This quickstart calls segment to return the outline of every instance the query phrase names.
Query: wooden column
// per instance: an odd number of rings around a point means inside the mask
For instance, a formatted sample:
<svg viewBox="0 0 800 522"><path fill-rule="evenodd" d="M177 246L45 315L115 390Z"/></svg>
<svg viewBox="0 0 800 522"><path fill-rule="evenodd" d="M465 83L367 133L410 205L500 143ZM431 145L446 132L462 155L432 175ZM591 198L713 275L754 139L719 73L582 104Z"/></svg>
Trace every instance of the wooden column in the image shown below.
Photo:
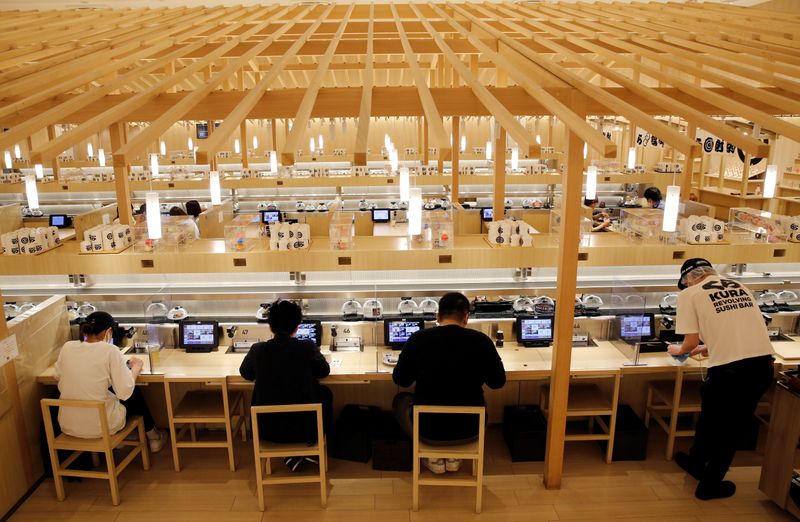
<svg viewBox="0 0 800 522"><path fill-rule="evenodd" d="M494 190L493 215L495 220L503 219L504 213L505 188L506 172L505 164L506 154L505 146L506 140L506 130L500 126L494 145L495 149L494 154L495 165L494 176Z"/></svg>
<svg viewBox="0 0 800 522"><path fill-rule="evenodd" d="M421 117L423 137L423 152L422 150L423 165L428 165L429 159L429 135L427 123L426 119L423 117Z"/></svg>
<svg viewBox="0 0 800 522"><path fill-rule="evenodd" d="M718 188L722 189L724 185L724 181L725 157L725 153L720 154L719 165Z"/></svg>
<svg viewBox="0 0 800 522"><path fill-rule="evenodd" d="M559 258L558 265L554 348L552 354L552 367L550 389L544 479L545 487L549 489L560 488L563 470L565 436L570 374L574 309L572 305L575 297L578 262L579 238L580 222L583 216L580 210L583 179L583 139L567 129L567 169L562 178L562 187L563 195L561 227L559 238ZM572 95L571 109L579 115L584 114L584 101L582 95Z"/></svg>
<svg viewBox="0 0 800 522"><path fill-rule="evenodd" d="M438 174L442 176L444 169L444 156L443 151L441 147L440 146L438 151L437 158L437 166Z"/></svg>
<svg viewBox="0 0 800 522"><path fill-rule="evenodd" d="M272 149L270 150L277 151L277 129L276 118L275 120L274 118L270 120L271 134L271 139Z"/></svg>
<svg viewBox="0 0 800 522"><path fill-rule="evenodd" d="M58 180L60 177L60 168L58 162L58 157L55 155L51 161L51 167L54 175L54 179ZM56 137L56 131L54 125L47 125L47 131L48 141L53 141Z"/></svg>
<svg viewBox="0 0 800 522"><path fill-rule="evenodd" d="M683 166L683 172L681 184L681 197L688 199L690 194L694 175L693 169L694 163L694 158L686 155ZM687 135L691 140L695 140L697 131L697 126L693 124L687 124Z"/></svg>
<svg viewBox="0 0 800 522"><path fill-rule="evenodd" d="M114 155L113 160L113 166L115 177L115 183L118 213L119 213L120 224L133 225L134 222L131 211L131 204L129 174L130 170L125 158ZM125 143L125 122L117 122L109 127L109 130L112 152L120 149Z"/></svg>
<svg viewBox="0 0 800 522"><path fill-rule="evenodd" d="M451 177L451 203L458 203L459 191L459 178L460 142L460 116L452 116L452 136L453 144L452 148Z"/></svg>
<svg viewBox="0 0 800 522"><path fill-rule="evenodd" d="M246 124L246 120L243 120L240 125L240 148L242 159L242 168L248 168L249 166L248 150L249 150Z"/></svg>
<svg viewBox="0 0 800 522"><path fill-rule="evenodd" d="M14 421L17 441L24 473L25 484L29 485L34 483L36 479L34 475L31 451L27 436L28 433L20 396L16 371L15 362L16 361L12 360L3 366L2 370L6 384L7 397ZM4 315L0 317L0 340L6 339L10 334ZM6 502L5 493L3 493L2 498L4 505Z"/></svg>

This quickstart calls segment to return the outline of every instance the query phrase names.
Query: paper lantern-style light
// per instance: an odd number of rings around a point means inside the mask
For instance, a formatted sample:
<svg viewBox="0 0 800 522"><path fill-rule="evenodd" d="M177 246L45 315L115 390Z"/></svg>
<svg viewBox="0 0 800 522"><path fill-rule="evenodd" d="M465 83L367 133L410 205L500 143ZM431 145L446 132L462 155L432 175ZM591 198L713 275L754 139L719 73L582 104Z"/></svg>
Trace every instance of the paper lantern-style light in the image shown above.
<svg viewBox="0 0 800 522"><path fill-rule="evenodd" d="M462 135L460 141L460 152L463 153L466 151L467 144L467 140L465 135Z"/></svg>
<svg viewBox="0 0 800 522"><path fill-rule="evenodd" d="M584 143L583 148L583 159L586 160L588 156L588 144L586 143Z"/></svg>
<svg viewBox="0 0 800 522"><path fill-rule="evenodd" d="M19 145L15 143L14 148L14 155L16 159L21 159L21 149Z"/></svg>
<svg viewBox="0 0 800 522"><path fill-rule="evenodd" d="M422 231L422 188L414 188L410 189L409 205L407 214L409 231L409 235L419 235Z"/></svg>
<svg viewBox="0 0 800 522"><path fill-rule="evenodd" d="M193 140L190 136L187 140L187 148L189 151L193 151L194 149L194 145Z"/></svg>
<svg viewBox="0 0 800 522"><path fill-rule="evenodd" d="M87 146L87 155L88 157L92 157L94 156L94 152L93 145L90 143L88 143Z"/></svg>
<svg viewBox="0 0 800 522"><path fill-rule="evenodd" d="M777 177L778 169L777 165L768 165L766 170L763 193L763 197L768 198L772 198L775 196L775 192L777 181Z"/></svg>
<svg viewBox="0 0 800 522"><path fill-rule="evenodd" d="M627 168L631 170L635 169L636 163L636 148L634 147L630 147L628 153L627 164Z"/></svg>
<svg viewBox="0 0 800 522"><path fill-rule="evenodd" d="M105 154L104 149L100 148L99 150L98 148L98 162L101 167L105 167L106 165L106 158Z"/></svg>
<svg viewBox="0 0 800 522"><path fill-rule="evenodd" d="M35 175L36 179L41 180L44 178L44 173L43 166L40 164L36 164L34 165Z"/></svg>
<svg viewBox="0 0 800 522"><path fill-rule="evenodd" d="M668 232L675 232L676 230L679 208L680 186L675 185L671 185L667 187L662 228L663 231Z"/></svg>
<svg viewBox="0 0 800 522"><path fill-rule="evenodd" d="M219 172L217 171L210 171L209 174L210 185L210 189L211 205L221 205L221 190Z"/></svg>
<svg viewBox="0 0 800 522"><path fill-rule="evenodd" d="M492 157L492 144L491 140L486 142L485 152L485 156L487 161L491 161Z"/></svg>
<svg viewBox="0 0 800 522"><path fill-rule="evenodd" d="M38 191L36 183L36 179L34 174L27 174L25 177L25 183L27 203L29 209L34 210L39 209L39 204Z"/></svg>
<svg viewBox="0 0 800 522"><path fill-rule="evenodd" d="M404 167L399 169L400 177L400 201L408 202L410 198L410 171L408 167Z"/></svg>
<svg viewBox="0 0 800 522"><path fill-rule="evenodd" d="M258 149L258 144L259 144L257 136L253 136L252 140L253 150L256 151L254 150Z"/></svg>
<svg viewBox="0 0 800 522"><path fill-rule="evenodd" d="M597 166L592 165L587 168L586 189L585 198L591 200L595 200L597 193Z"/></svg>
<svg viewBox="0 0 800 522"><path fill-rule="evenodd" d="M4 154L4 158L5 168L10 169L14 166L13 165L11 154L9 151L5 151Z"/></svg>
<svg viewBox="0 0 800 522"><path fill-rule="evenodd" d="M313 137L309 139L309 149L311 154L314 154L316 145L314 138Z"/></svg>
<svg viewBox="0 0 800 522"><path fill-rule="evenodd" d="M323 136L320 134L318 137L318 150L321 152L325 151L324 150L324 143Z"/></svg>
<svg viewBox="0 0 800 522"><path fill-rule="evenodd" d="M166 155L166 144L164 140L161 140L159 146L159 150L161 155Z"/></svg>
<svg viewBox="0 0 800 522"><path fill-rule="evenodd" d="M389 151L393 148L391 140L387 132L384 137L384 146L387 151Z"/></svg>
<svg viewBox="0 0 800 522"><path fill-rule="evenodd" d="M519 168L519 148L516 146L512 148L511 159L511 166L512 170L515 170Z"/></svg>
<svg viewBox="0 0 800 522"><path fill-rule="evenodd" d="M236 154L240 154L241 150L241 146L240 141L237 137L234 141L234 153Z"/></svg>
<svg viewBox="0 0 800 522"><path fill-rule="evenodd" d="M154 178L158 176L159 172L158 156L155 154L151 154L150 158L151 160L151 165L150 163L151 171L151 176Z"/></svg>
<svg viewBox="0 0 800 522"><path fill-rule="evenodd" d="M541 145L541 136L537 134L535 138L536 143L539 145Z"/></svg>
<svg viewBox="0 0 800 522"><path fill-rule="evenodd" d="M146 192L146 221L148 238L152 240L161 239L162 235L161 226L161 218L159 196L157 192Z"/></svg>
<svg viewBox="0 0 800 522"><path fill-rule="evenodd" d="M277 151L273 151L275 150L269 152L270 158L270 164L271 170L272 172L277 174L278 170Z"/></svg>

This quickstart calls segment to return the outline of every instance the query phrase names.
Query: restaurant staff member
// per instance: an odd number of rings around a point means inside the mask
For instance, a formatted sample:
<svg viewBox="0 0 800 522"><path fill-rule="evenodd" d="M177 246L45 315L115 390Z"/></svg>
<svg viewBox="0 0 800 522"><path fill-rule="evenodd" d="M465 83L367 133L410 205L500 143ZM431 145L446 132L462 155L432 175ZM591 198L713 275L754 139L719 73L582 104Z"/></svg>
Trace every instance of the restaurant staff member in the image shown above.
<svg viewBox="0 0 800 522"><path fill-rule="evenodd" d="M737 488L733 482L723 480L735 455L737 438L751 418L761 397L773 382L772 347L763 319L752 293L738 281L719 276L708 260L693 257L682 265L678 286L681 290L677 303L676 333L684 335L683 344L669 346L669 353L676 356L704 352L708 354L708 373L701 387L701 409L692 446L688 454L680 452L674 456L678 465L699 481L694 495L702 501L733 496ZM705 346L699 344L701 337Z"/></svg>
<svg viewBox="0 0 800 522"><path fill-rule="evenodd" d="M393 411L402 428L409 436L413 436L413 405L472 406L484 406L483 384L493 389L502 388L506 381L504 366L492 340L482 332L468 328L470 302L462 293L447 293L440 299L437 317L438 326L413 333L402 349L398 362L393 372L393 381L399 386L408 387L416 382L414 393L402 392L396 395L393 402ZM475 415L441 414L420 415L420 439L428 444L445 446L462 444L477 439L479 428ZM447 471L458 471L461 461L457 459L427 459L423 463L432 473L441 474Z"/></svg>

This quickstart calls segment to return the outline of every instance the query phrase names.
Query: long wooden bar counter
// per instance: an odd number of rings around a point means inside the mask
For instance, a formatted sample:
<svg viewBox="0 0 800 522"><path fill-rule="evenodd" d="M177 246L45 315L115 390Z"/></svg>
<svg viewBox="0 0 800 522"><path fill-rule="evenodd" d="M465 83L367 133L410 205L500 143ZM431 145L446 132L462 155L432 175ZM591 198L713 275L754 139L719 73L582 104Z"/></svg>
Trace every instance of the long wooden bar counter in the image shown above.
<svg viewBox="0 0 800 522"><path fill-rule="evenodd" d="M356 237L354 250L331 250L326 237L312 238L310 249L301 251L269 251L267 243L245 252L225 252L225 241L212 239L197 240L175 252L158 254L137 252L135 247L114 255L81 255L78 242L67 242L60 248L35 256L0 256L0 272L7 275L103 274L257 272L384 270L429 269L433 267L459 269L536 267L556 267L558 260L558 235L542 234L534 236L534 247L492 247L481 234L455 236L453 249L425 249L403 237ZM579 266L631 266L680 264L683 260L695 257L706 257L719 264L739 263L800 262L800 243L699 245L646 243L634 242L619 234L591 234L579 249Z"/></svg>

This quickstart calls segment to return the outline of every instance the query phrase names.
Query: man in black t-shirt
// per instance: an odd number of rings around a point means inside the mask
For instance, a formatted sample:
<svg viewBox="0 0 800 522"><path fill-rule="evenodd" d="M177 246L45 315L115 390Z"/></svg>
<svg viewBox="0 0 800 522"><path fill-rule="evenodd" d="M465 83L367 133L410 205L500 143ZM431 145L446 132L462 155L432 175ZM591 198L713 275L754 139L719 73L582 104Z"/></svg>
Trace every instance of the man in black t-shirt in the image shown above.
<svg viewBox="0 0 800 522"><path fill-rule="evenodd" d="M333 396L329 388L319 384L318 379L329 376L330 366L312 341L296 339L295 334L302 320L302 310L294 302L279 300L269 308L268 322L274 336L271 340L254 344L240 366L240 375L247 380L255 381L251 406L321 403L323 412L323 427L327 428L331 421ZM260 415L258 419L260 439L280 443L302 442L313 443L317 438L316 421L313 413L300 412L296 413L280 413ZM286 462L294 471L299 461L295 458Z"/></svg>
<svg viewBox="0 0 800 522"><path fill-rule="evenodd" d="M505 371L501 359L490 338L481 332L466 328L469 316L469 300L461 293L448 293L440 299L437 317L438 327L415 332L405 344L393 373L393 381L400 386L408 387L416 382L414 393L402 392L395 397L393 407L395 414L404 430L411 436L413 431L412 422L413 405L484 406L483 384L493 389L500 389L506 382ZM426 443L442 445L453 445L475 440L479 427L475 415L440 415L428 414L420 417L420 438ZM435 473L442 473L446 470L456 471L461 461L437 459L426 459L426 466Z"/></svg>

